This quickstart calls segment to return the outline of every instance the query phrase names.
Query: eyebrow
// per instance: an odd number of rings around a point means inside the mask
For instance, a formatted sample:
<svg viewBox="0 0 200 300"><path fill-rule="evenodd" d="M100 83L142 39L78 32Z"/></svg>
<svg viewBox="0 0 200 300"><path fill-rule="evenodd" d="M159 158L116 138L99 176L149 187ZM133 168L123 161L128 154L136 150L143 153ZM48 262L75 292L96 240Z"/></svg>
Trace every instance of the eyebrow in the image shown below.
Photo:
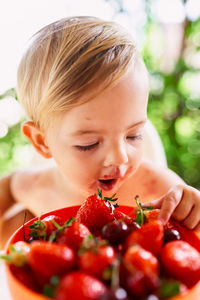
<svg viewBox="0 0 200 300"><path fill-rule="evenodd" d="M99 131L91 130L78 130L72 133L73 136L82 135L92 134L99 133ZM143 124L146 123L147 119L143 119L145 120L142 120L129 126L127 129L128 130L132 128Z"/></svg>

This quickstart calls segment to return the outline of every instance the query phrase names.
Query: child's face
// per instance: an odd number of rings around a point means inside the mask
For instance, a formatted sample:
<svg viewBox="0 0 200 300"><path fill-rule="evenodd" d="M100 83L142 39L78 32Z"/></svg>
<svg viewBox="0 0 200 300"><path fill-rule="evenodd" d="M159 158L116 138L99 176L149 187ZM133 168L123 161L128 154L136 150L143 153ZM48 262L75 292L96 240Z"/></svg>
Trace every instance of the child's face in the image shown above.
<svg viewBox="0 0 200 300"><path fill-rule="evenodd" d="M114 87L107 89L90 101L74 108L65 114L60 120L55 122L53 129L49 130L46 137L46 142L59 168L65 177L67 186L69 184L80 190L89 193L95 193L98 187L103 190L104 194L116 192L126 179L129 176L134 173L140 164L142 156L143 140L142 141L143 130L147 116L148 84L147 76L143 66L139 66L137 70L131 69Z"/></svg>

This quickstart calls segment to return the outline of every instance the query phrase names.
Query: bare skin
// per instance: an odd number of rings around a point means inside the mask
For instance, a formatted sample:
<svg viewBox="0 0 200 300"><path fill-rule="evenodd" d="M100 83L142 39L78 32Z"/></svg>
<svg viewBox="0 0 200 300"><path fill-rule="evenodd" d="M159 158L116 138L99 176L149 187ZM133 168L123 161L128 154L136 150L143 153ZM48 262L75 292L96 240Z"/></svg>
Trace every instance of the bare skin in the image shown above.
<svg viewBox="0 0 200 300"><path fill-rule="evenodd" d="M1 245L4 245L7 240L16 229L23 224L25 211L26 211L26 220L33 218L49 211L73 205L80 205L85 199L86 195L66 193L66 190L60 185L56 179L56 175L58 171L55 167L50 169L38 170L22 170L14 173L10 176L5 177L0 180L1 192L4 186L4 195L1 194L0 202L3 214L6 210L14 204L19 203L23 204L24 209L12 217L3 222L2 226ZM151 163L146 161L142 163L136 173L127 180L120 188L117 193L118 203L133 206L135 205L134 198L136 194L140 196L141 202L145 203L155 199L157 199L166 194L170 187L174 184L182 183L182 180L178 176L167 169L159 170Z"/></svg>

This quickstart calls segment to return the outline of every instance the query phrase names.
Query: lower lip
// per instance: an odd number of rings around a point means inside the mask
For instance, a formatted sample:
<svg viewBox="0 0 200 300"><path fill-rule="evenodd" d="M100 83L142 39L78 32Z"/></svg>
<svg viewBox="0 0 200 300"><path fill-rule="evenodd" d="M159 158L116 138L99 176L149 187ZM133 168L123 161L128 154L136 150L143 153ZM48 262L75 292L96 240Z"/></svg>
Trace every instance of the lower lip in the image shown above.
<svg viewBox="0 0 200 300"><path fill-rule="evenodd" d="M107 191L109 191L113 189L116 185L118 181L118 179L114 179L108 183L104 183L98 180L97 182L99 187L104 190Z"/></svg>

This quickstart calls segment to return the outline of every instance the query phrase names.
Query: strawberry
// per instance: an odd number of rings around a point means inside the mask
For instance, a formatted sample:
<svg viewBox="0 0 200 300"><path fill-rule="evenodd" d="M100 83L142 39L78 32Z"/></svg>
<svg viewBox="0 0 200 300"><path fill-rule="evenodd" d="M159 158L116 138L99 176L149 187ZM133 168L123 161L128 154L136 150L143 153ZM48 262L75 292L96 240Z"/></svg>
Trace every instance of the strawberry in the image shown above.
<svg viewBox="0 0 200 300"><path fill-rule="evenodd" d="M8 254L4 255L1 255L0 258L5 259L10 266L11 273L12 272L16 278L29 288L33 290L38 291L38 287L34 280L34 277L28 264L28 255L30 251L30 246L27 242L19 241L15 243L11 245L10 245L9 249Z"/></svg>
<svg viewBox="0 0 200 300"><path fill-rule="evenodd" d="M196 283L200 280L200 253L193 247L186 242L181 240L176 241L172 241L167 243L163 248L161 254L161 262L164 272L172 276L186 285L190 287Z"/></svg>
<svg viewBox="0 0 200 300"><path fill-rule="evenodd" d="M66 244L72 248L73 250L78 251L85 237L91 234L91 233L87 227L83 224L75 221L69 226L59 233L56 239L56 243L61 244Z"/></svg>
<svg viewBox="0 0 200 300"><path fill-rule="evenodd" d="M153 276L158 277L158 266L159 268L158 260L152 253L146 250L140 246L139 245L135 245L128 248L123 257L123 260L126 265L128 264L132 266L133 269L138 270L142 272L146 275L149 276L149 275Z"/></svg>
<svg viewBox="0 0 200 300"><path fill-rule="evenodd" d="M49 237L57 228L55 224L59 224L57 225L62 226L64 225L64 221L59 217L54 215L50 215L50 216L43 218L38 218L38 220L33 222L33 224L27 227L30 229L30 233L29 236L30 236L34 239L47 240Z"/></svg>
<svg viewBox="0 0 200 300"><path fill-rule="evenodd" d="M5 260L11 265L13 265L17 267L21 267L28 263L28 254L30 251L30 245L27 243L23 241L19 241L9 246L8 253L9 254L1 255L0 258Z"/></svg>
<svg viewBox="0 0 200 300"><path fill-rule="evenodd" d="M101 229L104 225L112 221L114 217L114 208L118 205L111 202L115 202L118 198L114 198L115 194L111 197L110 198L102 196L102 192L98 190L98 193L88 197L84 202L79 209L75 218L77 222L80 222L84 224L88 227L91 232L94 232Z"/></svg>
<svg viewBox="0 0 200 300"><path fill-rule="evenodd" d="M186 240L188 243L199 251L200 251L200 241L199 234L196 232L188 228L182 226L179 222L175 221L174 220L174 224L180 235L181 239Z"/></svg>
<svg viewBox="0 0 200 300"><path fill-rule="evenodd" d="M131 245L138 244L142 246L145 249L151 252L156 256L160 254L163 242L164 229L163 226L162 222L158 220L156 220L149 223L144 224L141 228L136 230L129 235L126 241L126 248L130 247Z"/></svg>
<svg viewBox="0 0 200 300"><path fill-rule="evenodd" d="M97 245L85 251L80 255L78 263L80 269L87 272L100 278L102 278L104 272L106 268L110 267L113 263L115 259L115 252L113 247L106 245L101 245L99 246Z"/></svg>
<svg viewBox="0 0 200 300"><path fill-rule="evenodd" d="M125 268L125 275L122 281L123 281L126 287L131 295L141 296L141 297L146 295L150 292L154 291L158 287L159 283L159 265L158 260L151 252L147 251L139 245L135 245L128 248L123 257L123 265Z"/></svg>
<svg viewBox="0 0 200 300"><path fill-rule="evenodd" d="M147 222L150 223L155 220L158 220L159 219L159 215L160 209L152 209L154 210L146 211L144 212L147 219ZM172 220L168 220L168 222L164 225L164 229L168 230L175 229L176 229L176 227L173 222Z"/></svg>
<svg viewBox="0 0 200 300"><path fill-rule="evenodd" d="M28 264L25 265L20 267L18 267L12 264L10 267L11 272L13 273L16 278L28 288L29 288L35 291L39 292L39 287L36 282L31 270Z"/></svg>
<svg viewBox="0 0 200 300"><path fill-rule="evenodd" d="M88 273L81 271L74 271L65 275L61 280L58 286L57 291L55 297L56 300L67 300L71 299L84 300L98 300L107 292L107 288L106 287L103 283L93 276L88 274Z"/></svg>
<svg viewBox="0 0 200 300"><path fill-rule="evenodd" d="M147 220L148 223L149 221L149 223L155 220L158 220L160 210L158 209L152 209L154 210L145 211L145 215Z"/></svg>
<svg viewBox="0 0 200 300"><path fill-rule="evenodd" d="M71 270L72 270L75 265L76 260L74 251L66 245L60 245L55 243L51 243L44 241L35 241L31 243L30 251L28 254L28 261L31 268L37 275L38 278L42 277L44 280L49 280L50 277L54 275L59 275Z"/></svg>

